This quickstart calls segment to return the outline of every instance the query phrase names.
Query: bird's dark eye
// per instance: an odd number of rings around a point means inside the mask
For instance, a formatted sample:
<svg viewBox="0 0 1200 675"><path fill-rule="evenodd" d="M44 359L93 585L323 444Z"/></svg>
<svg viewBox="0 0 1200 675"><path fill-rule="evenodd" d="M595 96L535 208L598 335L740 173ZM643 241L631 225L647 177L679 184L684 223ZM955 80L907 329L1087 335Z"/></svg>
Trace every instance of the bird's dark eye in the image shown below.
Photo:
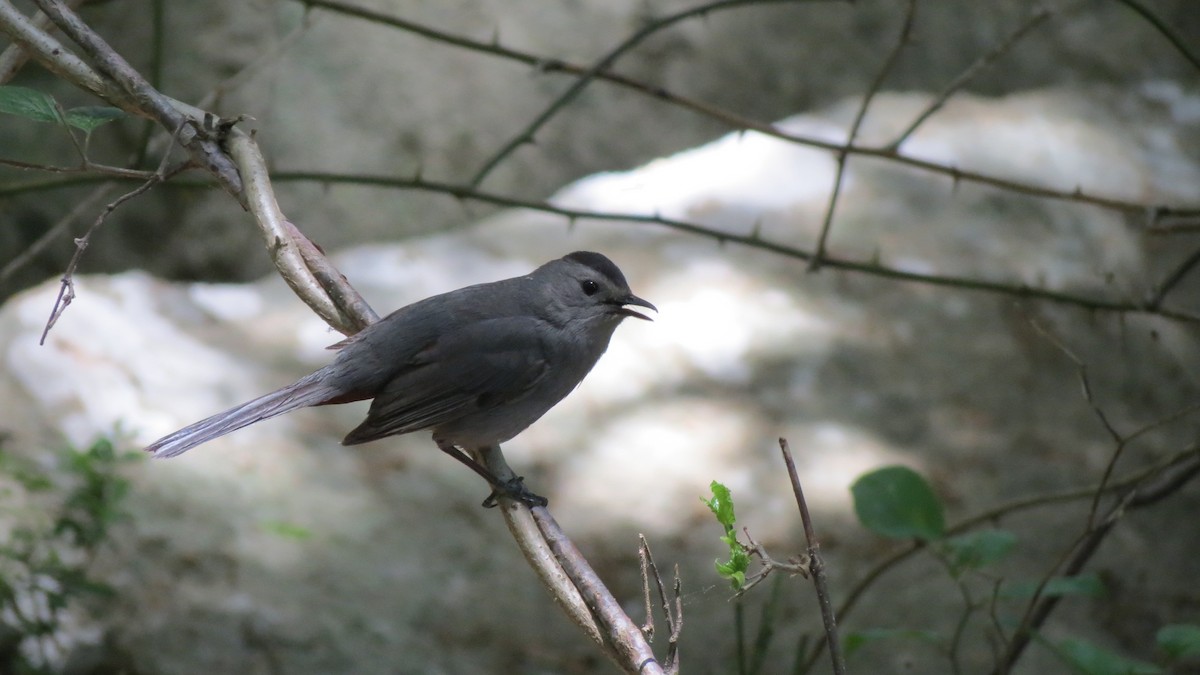
<svg viewBox="0 0 1200 675"><path fill-rule="evenodd" d="M591 296L595 294L599 289L599 285L593 280L585 280L581 282L581 288L586 295Z"/></svg>

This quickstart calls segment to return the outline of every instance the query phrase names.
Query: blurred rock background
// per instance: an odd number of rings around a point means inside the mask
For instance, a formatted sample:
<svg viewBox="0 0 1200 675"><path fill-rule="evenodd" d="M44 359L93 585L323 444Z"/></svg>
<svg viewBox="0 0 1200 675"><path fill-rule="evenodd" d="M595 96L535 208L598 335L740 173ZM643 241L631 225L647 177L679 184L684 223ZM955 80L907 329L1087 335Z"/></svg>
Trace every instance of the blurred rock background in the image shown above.
<svg viewBox="0 0 1200 675"><path fill-rule="evenodd" d="M847 487L864 470L899 462L928 475L955 521L1011 500L1096 484L1116 446L1080 392L1078 370L1054 339L1086 363L1095 403L1123 435L1184 409L1197 399L1195 328L1191 323L900 281L827 268L810 275L801 261L638 222L577 222L420 192L280 180L280 204L381 312L465 284L516 274L581 247L607 252L662 313L655 325L624 325L598 369L571 398L506 449L636 617L640 600L635 534L646 533L661 565L681 564L685 588L684 667L689 672L733 672L731 593L712 571L720 531L698 499L714 478L733 488L740 521L781 558L804 548L774 442L786 435L797 452L838 598L893 546L856 524ZM117 593L98 618L82 614L63 667L79 672L187 673L609 672L538 587L495 514L477 507L486 489L418 436L347 451L336 443L363 411L349 406L295 414L239 433L176 461L131 466L130 513L94 566ZM957 275L1119 301L1139 301L1195 250L1191 236L1146 234L1149 208L1200 206L1200 72L1124 2L1045 4L1052 14L966 86L903 146L903 152L954 167L1146 205L1146 212L1040 199L862 158L851 158L829 245L832 254L920 273ZM119 427L132 447L320 367L336 337L268 274L268 262L249 219L223 193L167 185L123 208L92 239L76 301L42 347L36 346L58 283L37 284L0 307L0 423L14 452L37 459L64 439L82 445ZM248 115L278 172L325 171L464 182L572 80L412 35L287 2L163 3L163 90L190 102L219 90L216 111ZM482 183L486 191L583 210L663 216L810 250L819 230L837 165L831 154L728 128L668 104L597 82ZM901 29L903 2L741 5L665 29L618 61L616 70L655 85L797 133L840 142ZM1129 515L1090 567L1106 579L1106 597L1070 599L1045 629L1048 640L1083 637L1118 653L1150 660L1157 627L1197 619L1196 488L1190 485L1165 502ZM431 28L587 65L647 22L688 6L682 3L409 2L370 5ZM873 103L861 136L868 146L892 139L950 82L1030 19L1033 3L917 2L911 38ZM949 672L944 646L963 608L959 589L928 556L896 568L842 624L845 631L915 627L939 632L944 642L882 641L854 655L856 672ZM90 192L90 185L27 187L56 177L2 168L0 262L11 260ZM1019 538L1017 551L992 573L1011 582L1040 578L1084 524L1086 499L1002 520ZM152 71L153 4L112 0L87 6L83 15L145 72ZM820 625L809 587L795 579L786 588L767 672L790 672L796 634ZM72 149L45 127L6 117L0 133L3 157L69 165ZM1194 442L1194 417L1185 415L1131 443L1116 473L1148 466ZM60 275L72 250L66 237L2 282L4 296ZM969 623L960 656L964 672L987 672L993 661L984 617ZM1200 19L1187 1L1146 3L1179 36L1200 36ZM139 125L96 132L96 152L111 164L126 162ZM17 81L76 105L88 102L31 67ZM1062 672L1066 667L1047 650L1031 650L1016 672ZM1167 306L1195 312L1196 282L1184 277Z"/></svg>

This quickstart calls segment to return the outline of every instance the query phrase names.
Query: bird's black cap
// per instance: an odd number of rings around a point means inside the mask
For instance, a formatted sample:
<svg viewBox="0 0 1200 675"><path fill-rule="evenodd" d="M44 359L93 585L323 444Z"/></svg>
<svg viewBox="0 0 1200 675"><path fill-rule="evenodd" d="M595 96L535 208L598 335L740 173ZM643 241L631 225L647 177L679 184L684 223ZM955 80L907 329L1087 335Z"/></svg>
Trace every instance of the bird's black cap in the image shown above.
<svg viewBox="0 0 1200 675"><path fill-rule="evenodd" d="M577 251L564 256L564 260L570 260L586 266L605 276L620 288L628 288L627 282L622 272L609 258L599 253L588 251Z"/></svg>

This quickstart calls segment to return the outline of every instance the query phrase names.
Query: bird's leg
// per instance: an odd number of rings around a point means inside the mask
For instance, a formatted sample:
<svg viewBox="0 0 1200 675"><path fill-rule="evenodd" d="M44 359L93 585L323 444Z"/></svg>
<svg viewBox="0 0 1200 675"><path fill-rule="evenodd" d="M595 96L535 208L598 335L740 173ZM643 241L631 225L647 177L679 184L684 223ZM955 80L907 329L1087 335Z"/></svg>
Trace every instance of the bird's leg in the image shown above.
<svg viewBox="0 0 1200 675"><path fill-rule="evenodd" d="M531 507L546 506L549 502L544 498L528 490L523 483L523 477L516 476L506 481L502 481L486 468L452 443L435 436L434 440L440 450L457 460L485 479L493 488L492 493L486 498L482 504L485 508L494 508L497 504L497 497L503 495L523 503Z"/></svg>

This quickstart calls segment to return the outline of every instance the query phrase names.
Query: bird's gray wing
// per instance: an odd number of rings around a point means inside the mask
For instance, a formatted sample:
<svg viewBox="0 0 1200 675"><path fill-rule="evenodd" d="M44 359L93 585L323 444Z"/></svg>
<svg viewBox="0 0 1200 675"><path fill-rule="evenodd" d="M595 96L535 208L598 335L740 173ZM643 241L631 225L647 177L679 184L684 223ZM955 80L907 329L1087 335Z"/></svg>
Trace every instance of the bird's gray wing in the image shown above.
<svg viewBox="0 0 1200 675"><path fill-rule="evenodd" d="M475 412L500 405L519 397L536 385L547 374L546 351L539 335L538 322L530 318L507 317L473 322L440 336L386 383L375 396L366 419L342 441L346 446L438 426Z"/></svg>

